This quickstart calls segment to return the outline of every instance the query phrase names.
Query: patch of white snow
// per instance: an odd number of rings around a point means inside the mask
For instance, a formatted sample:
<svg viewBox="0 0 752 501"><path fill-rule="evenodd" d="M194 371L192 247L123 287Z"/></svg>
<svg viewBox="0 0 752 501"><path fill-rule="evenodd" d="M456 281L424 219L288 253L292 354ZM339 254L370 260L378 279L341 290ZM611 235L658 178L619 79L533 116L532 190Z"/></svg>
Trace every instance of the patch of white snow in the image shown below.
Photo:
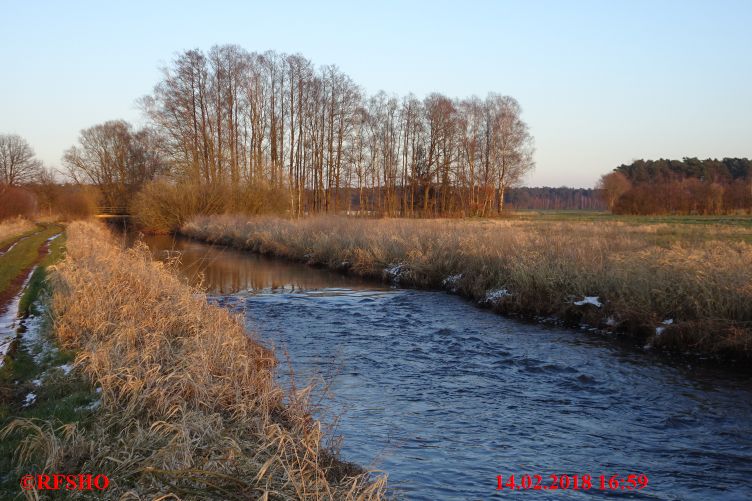
<svg viewBox="0 0 752 501"><path fill-rule="evenodd" d="M407 269L406 265L402 263L396 263L384 269L384 272L391 282L397 284L404 273Z"/></svg>
<svg viewBox="0 0 752 501"><path fill-rule="evenodd" d="M602 307L602 303L600 301L598 296L586 296L585 298L579 301L575 301L573 304L578 306L582 306L588 304L594 305L595 306L599 308Z"/></svg>
<svg viewBox="0 0 752 501"><path fill-rule="evenodd" d="M35 402L37 397L34 393L28 393L25 398L24 400L23 407L27 407L31 405Z"/></svg>
<svg viewBox="0 0 752 501"><path fill-rule="evenodd" d="M458 273L460 274L451 275L447 277L442 281L442 285L446 288L452 292L456 292L458 287L458 283L463 277L463 273Z"/></svg>
<svg viewBox="0 0 752 501"><path fill-rule="evenodd" d="M500 289L488 290L484 298L480 303L494 303L499 301L504 298L513 295L507 288L498 288Z"/></svg>

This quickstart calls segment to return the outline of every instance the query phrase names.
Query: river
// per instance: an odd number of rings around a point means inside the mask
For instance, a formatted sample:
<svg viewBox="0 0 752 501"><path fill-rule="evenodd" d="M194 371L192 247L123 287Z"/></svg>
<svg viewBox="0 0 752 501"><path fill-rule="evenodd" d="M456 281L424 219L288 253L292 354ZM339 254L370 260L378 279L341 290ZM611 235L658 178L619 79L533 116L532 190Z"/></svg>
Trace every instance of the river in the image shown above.
<svg viewBox="0 0 752 501"><path fill-rule="evenodd" d="M394 288L304 266L174 237L146 237L156 259L179 258L178 270L194 284L203 283L211 301L243 316L248 328L267 344L275 347L281 363L280 382L288 387L292 371L298 387L309 381L322 381L315 394L315 413L343 437L341 452L343 459L388 472L391 492L401 498L425 500L510 498L551 499L610 497L665 500L752 499L752 382L749 376L672 361L596 333L545 327L504 318L444 292ZM592 489L524 490L497 489L497 475L515 475L517 485L525 474L541 474L543 486L553 484L550 475L592 476ZM639 490L626 489L628 474L645 474L649 485ZM616 490L607 487L612 474L623 479ZM606 475L606 489L601 491L599 475Z"/></svg>

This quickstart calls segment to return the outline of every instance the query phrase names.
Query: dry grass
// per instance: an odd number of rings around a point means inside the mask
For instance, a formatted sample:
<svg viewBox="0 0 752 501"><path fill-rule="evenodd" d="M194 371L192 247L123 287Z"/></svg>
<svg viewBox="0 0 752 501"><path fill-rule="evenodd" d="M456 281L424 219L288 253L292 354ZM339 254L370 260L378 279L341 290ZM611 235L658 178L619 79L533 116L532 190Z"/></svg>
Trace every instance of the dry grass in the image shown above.
<svg viewBox="0 0 752 501"><path fill-rule="evenodd" d="M107 230L92 223L75 223L67 227L67 259L51 274L56 337L63 348L77 350L76 366L101 392L101 406L90 425L59 425L26 421L15 422L8 430L29 433L17 453L21 464L42 464L47 472L94 472L107 474L112 483L105 496L115 499L171 499L173 495L183 499L380 499L384 496L385 478L373 482L357 468L337 461L322 446L321 425L307 413L306 390L286 397L274 381L275 355L246 334L241 320L206 302L204 295L184 284L162 264L153 262L145 246L123 251L112 244Z"/></svg>
<svg viewBox="0 0 752 501"><path fill-rule="evenodd" d="M34 229L36 226L33 222L21 217L15 217L0 221L0 250L7 243L9 243L17 237Z"/></svg>
<svg viewBox="0 0 752 501"><path fill-rule="evenodd" d="M632 335L657 347L748 360L752 350L752 245L743 241L749 230L706 226L682 228L669 224L635 225L622 222L595 223L591 222L412 220L316 218L293 221L278 218L216 217L200 217L183 227L182 232L191 237L344 270L362 276L398 279L401 284L433 288L447 288L504 312L532 317L554 316L572 325L588 324ZM602 307L572 304L588 296L599 296ZM664 326L662 322L670 318L674 324ZM505 289L509 294L488 294Z"/></svg>

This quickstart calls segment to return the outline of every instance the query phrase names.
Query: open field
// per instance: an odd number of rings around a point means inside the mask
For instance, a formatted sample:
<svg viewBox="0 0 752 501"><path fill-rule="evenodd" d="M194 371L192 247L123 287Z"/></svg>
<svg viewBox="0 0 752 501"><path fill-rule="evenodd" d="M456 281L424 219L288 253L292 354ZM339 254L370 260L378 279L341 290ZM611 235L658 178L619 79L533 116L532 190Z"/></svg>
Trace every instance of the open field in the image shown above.
<svg viewBox="0 0 752 501"><path fill-rule="evenodd" d="M150 499L170 497L213 499L378 499L383 496L384 478L373 482L357 467L339 461L323 447L321 426L308 413L306 388L288 396L274 383L275 354L247 335L241 322L223 309L209 305L202 294L181 282L169 269L154 261L144 247L123 251L116 246L105 229L92 223L72 223L67 230L67 259L51 275L54 336L63 353L75 353L73 374L82 393L70 392L88 412L87 417L59 415L46 421L14 420L5 429L6 439L21 440L17 455L20 471L51 471L102 472L111 479L106 498ZM100 398L86 406L85 396L95 388Z"/></svg>
<svg viewBox="0 0 752 501"><path fill-rule="evenodd" d="M511 218L518 220L538 221L601 222L621 222L629 224L661 224L684 225L703 225L710 226L715 225L741 227L752 229L752 215L747 214L725 215L622 215L604 211L576 210L516 210Z"/></svg>
<svg viewBox="0 0 752 501"><path fill-rule="evenodd" d="M530 220L382 220L325 217L296 220L223 216L200 217L183 227L182 232L190 237L338 269L363 276L388 279L401 285L448 289L503 312L533 318L555 318L571 325L585 324L623 333L659 349L747 360L752 352L752 245L747 241L750 230L747 226L652 223Z"/></svg>
<svg viewBox="0 0 752 501"><path fill-rule="evenodd" d="M603 224L620 223L631 226L651 226L650 231L646 232L646 236L651 236L653 242L660 244L669 244L675 241L687 242L691 241L714 240L744 241L752 244L752 216L744 215L703 216L699 215L664 215L660 216L622 215L605 212L576 210L546 211L525 210L514 212L509 218L515 221L538 222L584 223Z"/></svg>

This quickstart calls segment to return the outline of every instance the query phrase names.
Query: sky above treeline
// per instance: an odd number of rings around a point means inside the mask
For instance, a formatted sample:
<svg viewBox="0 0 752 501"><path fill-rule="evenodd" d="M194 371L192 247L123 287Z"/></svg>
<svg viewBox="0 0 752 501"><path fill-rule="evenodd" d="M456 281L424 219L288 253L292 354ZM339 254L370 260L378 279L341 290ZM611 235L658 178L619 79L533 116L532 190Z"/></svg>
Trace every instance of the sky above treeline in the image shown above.
<svg viewBox="0 0 752 501"><path fill-rule="evenodd" d="M357 2L231 2L160 1L96 2L8 1L2 5L0 37L0 133L18 133L27 139L45 164L60 167L62 152L76 142L80 129L118 117L140 125L145 121L135 101L150 92L161 77L161 70L182 50L232 43L251 51L273 50L304 55L317 65L336 64L370 95L380 90L401 96L411 92L421 97L436 91L455 98L497 92L517 98L536 142L536 167L524 183L530 186L593 186L600 175L637 158L751 157L752 149L752 0L690 1L631 1Z"/></svg>

